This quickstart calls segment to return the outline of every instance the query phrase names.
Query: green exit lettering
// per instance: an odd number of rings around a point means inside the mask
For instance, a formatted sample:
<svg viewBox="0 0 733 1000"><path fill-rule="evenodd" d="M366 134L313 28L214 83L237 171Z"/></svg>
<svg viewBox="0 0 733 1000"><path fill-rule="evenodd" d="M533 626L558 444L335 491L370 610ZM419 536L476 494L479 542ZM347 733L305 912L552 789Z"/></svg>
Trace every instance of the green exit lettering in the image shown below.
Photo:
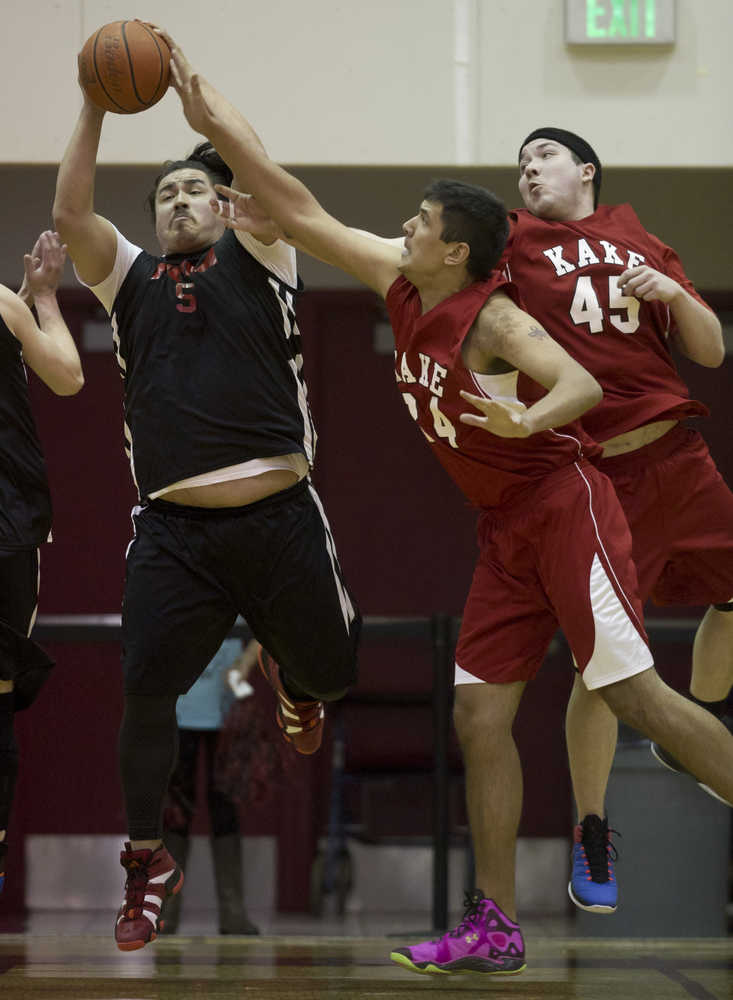
<svg viewBox="0 0 733 1000"><path fill-rule="evenodd" d="M656 37L656 0L586 0L586 32L589 39L606 38L610 40L620 38L632 40L641 37L652 39ZM640 8L643 8L643 22L640 16Z"/></svg>

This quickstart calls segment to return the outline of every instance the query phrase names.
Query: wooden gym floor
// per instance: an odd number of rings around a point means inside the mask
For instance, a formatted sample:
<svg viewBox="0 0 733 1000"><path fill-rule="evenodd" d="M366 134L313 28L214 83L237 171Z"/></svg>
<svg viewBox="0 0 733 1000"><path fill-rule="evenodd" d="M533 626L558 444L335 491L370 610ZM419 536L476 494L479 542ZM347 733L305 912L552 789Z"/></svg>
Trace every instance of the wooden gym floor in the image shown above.
<svg viewBox="0 0 733 1000"><path fill-rule="evenodd" d="M630 940L575 939L570 937L530 937L527 971L514 977L449 976L418 976L389 962L389 950L417 938L304 936L244 938L206 936L164 937L136 953L123 954L116 950L109 934L55 936L0 933L0 1000L229 1000L410 1000L432 996L445 1000L479 996L497 1000L541 1000L545 998L591 1000L725 1000L733 999L733 939Z"/></svg>

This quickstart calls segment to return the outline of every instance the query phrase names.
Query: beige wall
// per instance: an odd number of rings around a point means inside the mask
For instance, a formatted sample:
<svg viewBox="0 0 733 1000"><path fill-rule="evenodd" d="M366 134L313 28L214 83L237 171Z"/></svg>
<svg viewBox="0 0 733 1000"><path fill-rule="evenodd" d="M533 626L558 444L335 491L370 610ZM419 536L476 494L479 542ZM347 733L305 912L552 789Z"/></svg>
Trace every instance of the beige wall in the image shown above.
<svg viewBox="0 0 733 1000"><path fill-rule="evenodd" d="M604 201L632 201L646 226L678 249L691 277L703 289L731 289L733 130L729 127L733 88L733 0L678 0L678 43L673 49L569 49L563 42L563 0L329 0L271 0L258 6L235 0L216 0L204 7L198 0L147 0L142 14L173 29L193 61L249 114L275 158L294 167L332 212L352 225L391 234L412 211L424 182L436 175L460 176L492 187L510 204L516 203L516 158L519 142L537 124L556 124L576 129L594 143L605 167ZM15 285L20 255L49 224L56 165L74 124L79 105L75 57L85 38L97 27L120 16L120 7L109 0L3 0L6 28L0 37L0 58L6 83L0 94L3 241L0 245L0 280ZM108 115L101 148L96 206L134 240L153 249L153 234L142 208L154 164L187 152L199 138L187 127L172 91L153 110L133 116ZM309 286L351 285L351 278L304 259L301 270Z"/></svg>
<svg viewBox="0 0 733 1000"><path fill-rule="evenodd" d="M480 64L481 130L477 162L516 163L518 143L537 125L558 125L581 133L596 147L604 164L666 166L733 166L733 131L730 127L733 107L733 63L729 57L733 36L733 2L729 0L677 0L677 44L673 47L566 47L563 41L563 3L557 0L510 0L501 3L479 2L482 58Z"/></svg>
<svg viewBox="0 0 733 1000"><path fill-rule="evenodd" d="M633 166L733 166L733 131L730 127L733 63L729 56L733 32L732 0L678 0L678 43L674 48L570 49L563 42L563 0L307 0L273 0L257 5L235 0L146 0L142 14L170 27L197 67L249 114L275 159L293 164L414 165L463 163L514 164L519 140L536 124L558 123L586 134L607 164ZM3 0L4 28L0 38L4 83L0 97L0 163L52 163L57 162L77 114L76 55L86 37L102 24L121 16L120 6L107 0ZM105 163L154 163L193 140L172 91L157 107L137 116L108 116L99 160Z"/></svg>

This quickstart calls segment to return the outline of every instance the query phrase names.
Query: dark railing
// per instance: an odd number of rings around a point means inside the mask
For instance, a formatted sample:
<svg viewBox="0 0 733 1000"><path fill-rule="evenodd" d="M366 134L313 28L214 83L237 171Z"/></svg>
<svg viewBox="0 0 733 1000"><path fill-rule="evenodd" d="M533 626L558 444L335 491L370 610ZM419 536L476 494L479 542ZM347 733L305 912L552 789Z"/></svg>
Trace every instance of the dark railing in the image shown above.
<svg viewBox="0 0 733 1000"><path fill-rule="evenodd" d="M432 704L433 710L433 872L432 921L434 930L444 930L448 923L449 792L449 748L453 685L454 646L461 619L444 613L430 616L401 618L368 616L364 619L363 637L366 641L424 639L432 648L433 674ZM119 641L121 637L121 620L119 614L99 614L95 615L38 615L32 637L41 642L80 642ZM691 641L698 623L695 619L652 619L645 622L651 643ZM237 622L229 633L234 637L248 639L252 633L245 622ZM379 693L358 696L359 700L380 701ZM414 696L406 694L399 696L400 702L405 703ZM415 694L414 700L424 702L425 694ZM395 695L385 695L385 701L394 700Z"/></svg>

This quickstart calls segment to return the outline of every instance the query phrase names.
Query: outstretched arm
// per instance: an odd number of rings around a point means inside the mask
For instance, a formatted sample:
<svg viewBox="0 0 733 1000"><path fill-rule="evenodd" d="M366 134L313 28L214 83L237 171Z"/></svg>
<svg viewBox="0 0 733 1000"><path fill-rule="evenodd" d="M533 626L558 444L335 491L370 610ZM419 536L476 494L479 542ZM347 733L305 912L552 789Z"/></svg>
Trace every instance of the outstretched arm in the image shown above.
<svg viewBox="0 0 733 1000"><path fill-rule="evenodd" d="M270 243L277 239L288 242L297 249L302 249L293 238L287 241L284 231L264 211L254 196L239 191L234 187L216 184L216 191L223 196L225 200L212 200L211 205L213 211L221 216L228 228L251 233L261 242ZM398 249L401 253L404 247L404 236L393 238L383 237L364 230L352 228L353 233Z"/></svg>
<svg viewBox="0 0 733 1000"><path fill-rule="evenodd" d="M190 125L209 139L232 170L240 185L256 198L262 210L280 226L286 240L313 256L351 274L384 296L399 273L400 247L378 241L349 229L327 213L304 185L268 157L251 125L208 81L194 73L182 52L167 34L162 33L171 48L171 70L174 86L182 102L184 113Z"/></svg>
<svg viewBox="0 0 733 1000"><path fill-rule="evenodd" d="M79 356L73 339L58 307L56 292L63 270L67 249L61 244L57 234L48 231L41 234L31 254L24 257L25 275L23 284L27 291L29 301L35 306L38 317L38 324L23 300L4 286L0 286L0 313L10 330L21 343L24 361L57 395L73 395L81 389L84 381Z"/></svg>
<svg viewBox="0 0 733 1000"><path fill-rule="evenodd" d="M104 113L85 97L78 121L59 167L53 211L54 224L66 245L80 277L87 284L93 286L107 278L114 266L117 244L115 231L111 223L94 212L94 191L97 155Z"/></svg>
<svg viewBox="0 0 733 1000"><path fill-rule="evenodd" d="M602 391L597 381L581 366L529 315L521 309L504 292L495 292L484 307L464 346L463 359L467 367L478 372L497 371L497 362L504 362L504 370L517 369L549 390L544 397L522 412L503 403L461 391L461 396L481 411L481 415L466 412L460 416L461 422L479 427L503 437L523 437L571 422L601 401Z"/></svg>

